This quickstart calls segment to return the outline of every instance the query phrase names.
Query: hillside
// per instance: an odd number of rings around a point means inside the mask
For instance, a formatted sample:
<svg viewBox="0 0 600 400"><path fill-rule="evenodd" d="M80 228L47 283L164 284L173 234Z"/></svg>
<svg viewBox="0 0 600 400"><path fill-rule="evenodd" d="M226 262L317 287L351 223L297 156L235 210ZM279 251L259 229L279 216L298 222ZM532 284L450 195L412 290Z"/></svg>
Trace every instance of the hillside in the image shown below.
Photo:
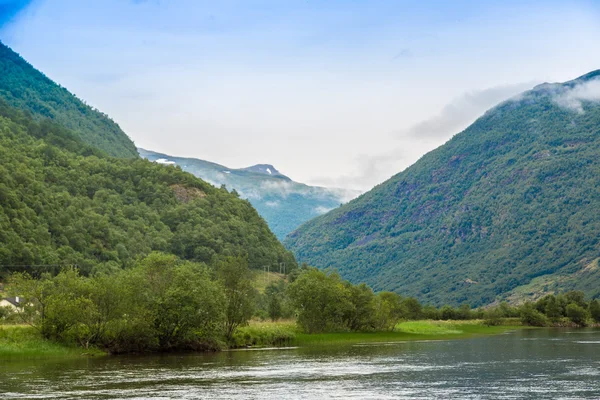
<svg viewBox="0 0 600 400"><path fill-rule="evenodd" d="M142 157L155 162L180 166L184 170L218 187L225 185L228 189L237 191L241 197L249 200L259 213L268 223L271 229L280 240L284 239L286 235L308 220L334 208L358 195L358 191L353 191L310 186L295 182L281 173L274 167L268 164L261 164L241 169L232 169L215 163L193 158L175 157L142 149L137 149Z"/></svg>
<svg viewBox="0 0 600 400"><path fill-rule="evenodd" d="M456 135L444 145L422 157L418 162L350 203L308 222L290 235L285 243L296 255L299 261L340 270L343 277L355 282L366 282L379 290L392 290L435 304L458 304L466 302L477 307L507 297L516 300L558 290L579 289L592 296L600 296L600 271L596 260L600 257L600 82L600 71L595 71L576 80L561 84L543 84L490 110L464 131Z"/></svg>
<svg viewBox="0 0 600 400"><path fill-rule="evenodd" d="M30 113L37 121L47 118L69 129L85 143L102 150L113 157L130 158L138 157L135 146L128 136L108 116L86 104L73 95L66 89L57 84L37 70L12 50L0 42L0 98L5 100L11 106Z"/></svg>
<svg viewBox="0 0 600 400"><path fill-rule="evenodd" d="M63 127L46 120L40 122L0 101L0 244L0 277L13 270L37 272L41 270L56 270L65 265L78 265L83 273L114 270L132 265L136 260L154 250L175 254L183 259L212 263L220 256L247 254L250 267L260 269L269 264L274 271L283 262L290 268L296 264L293 256L285 250L250 203L223 189L219 189L175 167L170 167L139 159L121 159L109 157L102 152L81 142L79 137Z"/></svg>

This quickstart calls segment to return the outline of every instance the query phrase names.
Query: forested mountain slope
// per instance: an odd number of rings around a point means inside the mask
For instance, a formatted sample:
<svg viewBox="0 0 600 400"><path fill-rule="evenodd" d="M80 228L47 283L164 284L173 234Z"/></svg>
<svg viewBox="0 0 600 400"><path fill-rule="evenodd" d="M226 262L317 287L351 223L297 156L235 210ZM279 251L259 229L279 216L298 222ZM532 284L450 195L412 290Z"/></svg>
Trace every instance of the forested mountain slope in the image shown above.
<svg viewBox="0 0 600 400"><path fill-rule="evenodd" d="M138 149L141 156L155 162L179 166L184 170L219 187L224 184L229 190L235 189L242 198L248 199L266 221L277 237L281 240L288 234L310 219L337 207L358 195L357 191L310 186L293 181L275 169L272 165L262 164L240 169L232 169L215 163L193 158L176 157L143 149Z"/></svg>
<svg viewBox="0 0 600 400"><path fill-rule="evenodd" d="M108 116L86 104L73 95L66 89L58 85L36 69L12 50L0 42L0 97L14 107L31 113L35 119L40 120L44 118L48 118L69 129L80 138L83 142L102 150L113 157L132 158L137 157L136 147L128 136Z"/></svg>
<svg viewBox="0 0 600 400"><path fill-rule="evenodd" d="M156 250L174 254L184 259L210 263L220 256L248 254L250 267L277 266L282 262L292 267L296 263L290 252L286 251L250 203L223 189L218 189L176 167L160 165L141 159L122 159L106 156L103 152L82 143L79 136L56 124L45 120L40 122L0 101L0 277L13 270L43 271L48 266L78 265L83 273L127 267L139 257Z"/></svg>
<svg viewBox="0 0 600 400"><path fill-rule="evenodd" d="M592 296L600 296L600 272L597 261L600 253L600 70L564 84L545 84L501 104L489 111L464 131L408 168L347 205L308 222L288 237L286 244L300 260L323 268L331 267L339 270L343 277L355 282L364 281L380 290L394 290L435 304L467 302L474 306L486 304L505 297L520 298L559 290L580 289Z"/></svg>

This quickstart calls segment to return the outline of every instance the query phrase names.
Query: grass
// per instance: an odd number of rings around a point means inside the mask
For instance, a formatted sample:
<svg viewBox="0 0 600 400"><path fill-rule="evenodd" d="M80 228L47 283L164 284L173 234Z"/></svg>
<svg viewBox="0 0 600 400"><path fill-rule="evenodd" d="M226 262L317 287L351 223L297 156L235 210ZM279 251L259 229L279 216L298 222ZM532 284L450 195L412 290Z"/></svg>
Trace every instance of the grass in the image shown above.
<svg viewBox="0 0 600 400"><path fill-rule="evenodd" d="M471 321L408 321L397 324L393 331L383 332L343 332L312 334L301 333L293 321L273 322L253 322L248 326L240 329L236 335L236 347L257 346L278 346L282 345L302 347L366 343L425 340L437 340L460 339L478 336L498 334L521 327L515 325L487 326L479 320Z"/></svg>
<svg viewBox="0 0 600 400"><path fill-rule="evenodd" d="M0 327L0 359L9 358L36 358L65 357L74 357L84 355L100 355L104 353L96 349L91 349L85 350L81 348L64 345L46 340L33 328L29 326L19 325L5 325Z"/></svg>
<svg viewBox="0 0 600 400"><path fill-rule="evenodd" d="M264 293L267 286L273 283L277 283L281 281L286 281L286 275L275 272L268 272L256 270L253 277L253 285L256 290L260 293Z"/></svg>
<svg viewBox="0 0 600 400"><path fill-rule="evenodd" d="M249 347L283 346L292 345L295 341L297 333L297 328L294 321L264 322L252 321L249 325L238 329L234 335L232 346L237 348L244 347Z"/></svg>

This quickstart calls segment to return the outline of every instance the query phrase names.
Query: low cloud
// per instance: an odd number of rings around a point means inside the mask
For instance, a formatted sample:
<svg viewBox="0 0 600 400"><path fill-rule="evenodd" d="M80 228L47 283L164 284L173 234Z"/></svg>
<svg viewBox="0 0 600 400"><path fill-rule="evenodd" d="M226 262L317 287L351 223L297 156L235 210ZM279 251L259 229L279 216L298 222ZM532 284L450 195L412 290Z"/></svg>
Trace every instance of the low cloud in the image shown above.
<svg viewBox="0 0 600 400"><path fill-rule="evenodd" d="M577 85L559 94L554 97L554 102L560 106L567 109L583 114L584 112L583 102L596 102L600 101L600 79L594 79Z"/></svg>
<svg viewBox="0 0 600 400"><path fill-rule="evenodd" d="M276 208L274 207L279 207L280 203L277 201L269 201L265 202L265 204L266 206Z"/></svg>
<svg viewBox="0 0 600 400"><path fill-rule="evenodd" d="M517 98L522 92L532 88L536 84L533 82L511 85L499 86L465 93L454 99L433 116L394 134L398 141L396 146L385 152L360 156L356 158L355 163L356 167L354 173L335 177L315 177L312 182L327 186L337 186L367 190L400 172L412 164L422 155L441 145L453 135L462 131L488 110L504 101Z"/></svg>
<svg viewBox="0 0 600 400"><path fill-rule="evenodd" d="M454 99L448 104L437 114L428 119L422 121L405 130L400 132L399 136L405 137L407 136L415 138L447 138L463 130L486 111L499 103L533 87L534 83L528 82L519 84L500 86L465 93Z"/></svg>
<svg viewBox="0 0 600 400"><path fill-rule="evenodd" d="M315 208L315 212L320 215L323 214L324 214L334 209L332 208L328 208L323 206L319 206Z"/></svg>

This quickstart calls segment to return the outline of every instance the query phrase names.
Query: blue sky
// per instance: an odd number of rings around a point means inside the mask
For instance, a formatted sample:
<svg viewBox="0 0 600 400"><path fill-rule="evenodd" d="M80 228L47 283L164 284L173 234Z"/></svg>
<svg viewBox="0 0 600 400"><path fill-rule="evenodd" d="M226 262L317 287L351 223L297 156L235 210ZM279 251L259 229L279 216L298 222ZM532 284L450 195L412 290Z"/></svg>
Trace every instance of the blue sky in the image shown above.
<svg viewBox="0 0 600 400"><path fill-rule="evenodd" d="M600 67L600 52L596 51L600 33L600 8L596 1L394 1L384 0L283 1L102 0L44 0L22 1L0 0L0 39L57 82L114 118L139 146L176 155L203 158L235 168L258 163L271 163L294 179L309 183L365 189L395 174L464 128L487 108L542 81L565 81Z"/></svg>

